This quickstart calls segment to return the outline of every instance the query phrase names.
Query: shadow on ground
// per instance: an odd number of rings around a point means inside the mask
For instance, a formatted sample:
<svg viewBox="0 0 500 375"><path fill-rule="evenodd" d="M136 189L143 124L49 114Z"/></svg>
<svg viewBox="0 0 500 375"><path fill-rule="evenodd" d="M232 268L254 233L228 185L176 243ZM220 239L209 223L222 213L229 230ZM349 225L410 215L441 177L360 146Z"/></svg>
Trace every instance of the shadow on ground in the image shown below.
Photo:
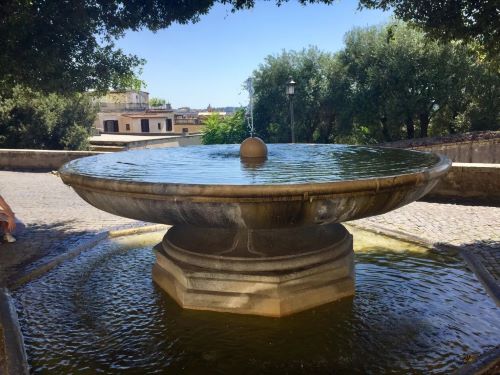
<svg viewBox="0 0 500 375"><path fill-rule="evenodd" d="M427 195L418 200L421 201L430 203L449 204L454 204L466 206L477 206L496 207L500 207L500 200L496 199L486 198L455 198L432 196L432 192L430 194L431 196Z"/></svg>
<svg viewBox="0 0 500 375"><path fill-rule="evenodd" d="M492 298L499 307L500 305L500 241L492 240L481 240L476 242L467 243L457 246L451 246L445 243L437 243L435 247L439 248L457 250L465 261L467 266L476 276L482 284L486 291Z"/></svg>
<svg viewBox="0 0 500 375"><path fill-rule="evenodd" d="M81 242L87 240L96 234L96 230L76 230L72 228L72 224L77 220L66 220L49 224L27 225L26 229L21 233L17 235L17 242L13 243L0 243L0 285L6 285L14 276L29 272L37 267L51 258L59 255L76 246Z"/></svg>

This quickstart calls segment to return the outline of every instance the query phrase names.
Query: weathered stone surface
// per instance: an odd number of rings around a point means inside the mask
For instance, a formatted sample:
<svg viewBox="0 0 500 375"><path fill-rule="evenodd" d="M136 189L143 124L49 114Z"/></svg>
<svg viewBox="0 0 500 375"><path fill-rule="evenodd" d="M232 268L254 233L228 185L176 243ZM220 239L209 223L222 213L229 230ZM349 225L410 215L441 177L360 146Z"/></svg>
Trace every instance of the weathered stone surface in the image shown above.
<svg viewBox="0 0 500 375"><path fill-rule="evenodd" d="M495 204L500 204L500 164L470 163L453 163L452 167L449 171L426 197L431 198L473 199L478 199Z"/></svg>
<svg viewBox="0 0 500 375"><path fill-rule="evenodd" d="M0 149L0 169L11 170L56 170L69 161L83 157L96 155L100 152L84 151L49 150L12 149Z"/></svg>
<svg viewBox="0 0 500 375"><path fill-rule="evenodd" d="M283 316L354 294L354 271L352 239L343 226L337 223L384 213L412 202L429 192L450 167L451 163L446 157L437 157L433 163L415 172L396 174L392 171L384 176L323 182L278 184L210 184L178 183L174 177L171 182L148 182L143 179L134 181L93 174L66 166L60 170L61 178L91 205L114 214L140 220L173 225L157 252L157 262L153 269L153 279L184 308L273 316Z"/></svg>
<svg viewBox="0 0 500 375"><path fill-rule="evenodd" d="M420 172L373 178L317 183L262 185L238 185L163 183L135 182L115 179L92 177L63 168L61 172L61 177L65 183L71 186L81 197L94 206L110 213L134 219L172 225L188 225L204 227L233 227L261 229L337 223L384 213L414 201L429 192L448 170L451 162L443 156L435 165Z"/></svg>
<svg viewBox="0 0 500 375"><path fill-rule="evenodd" d="M333 224L308 228L260 231L200 230L192 228L173 228L166 234L162 244L156 247L157 262L153 269L153 280L184 308L279 317L291 314L354 294L354 266L352 237L341 224ZM224 241L228 246L220 247ZM306 241L310 246L303 246Z"/></svg>

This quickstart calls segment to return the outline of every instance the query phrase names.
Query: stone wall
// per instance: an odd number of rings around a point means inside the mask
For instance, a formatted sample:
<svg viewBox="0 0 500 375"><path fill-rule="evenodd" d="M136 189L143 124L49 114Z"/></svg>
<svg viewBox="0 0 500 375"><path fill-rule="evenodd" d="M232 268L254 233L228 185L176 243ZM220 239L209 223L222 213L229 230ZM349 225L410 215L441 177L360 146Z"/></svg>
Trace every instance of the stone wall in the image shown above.
<svg viewBox="0 0 500 375"><path fill-rule="evenodd" d="M438 199L477 200L496 205L500 204L500 164L474 163L453 163L451 170L424 199Z"/></svg>
<svg viewBox="0 0 500 375"><path fill-rule="evenodd" d="M180 147L194 145L201 145L201 135L189 135L187 136L180 136L168 138L151 139L147 140L143 140L128 142L124 145L125 149L151 148L166 147Z"/></svg>
<svg viewBox="0 0 500 375"><path fill-rule="evenodd" d="M100 152L84 151L37 150L21 149L0 149L0 169L9 170L57 170L65 163L78 158L100 154Z"/></svg>
<svg viewBox="0 0 500 375"><path fill-rule="evenodd" d="M119 146L115 146L103 144L99 151L76 151L54 150L9 149L0 149L0 170L57 170L65 163L78 158L100 154L104 151L118 151L130 149L152 148L165 147L176 147L194 145L201 145L201 135L192 135L194 136L163 137L156 139L141 140L129 142L125 142Z"/></svg>
<svg viewBox="0 0 500 375"><path fill-rule="evenodd" d="M431 151L437 153L444 154L454 162L463 163L500 163L500 138L492 139L441 144L424 146L409 147L412 149L424 151Z"/></svg>

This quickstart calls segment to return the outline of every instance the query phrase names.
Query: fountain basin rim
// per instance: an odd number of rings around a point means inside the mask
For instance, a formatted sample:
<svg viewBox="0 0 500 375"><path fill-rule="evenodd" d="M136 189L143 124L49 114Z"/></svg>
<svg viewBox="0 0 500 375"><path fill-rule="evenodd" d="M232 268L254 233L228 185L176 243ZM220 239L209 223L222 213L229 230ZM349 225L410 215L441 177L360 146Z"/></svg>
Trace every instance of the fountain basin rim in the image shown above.
<svg viewBox="0 0 500 375"><path fill-rule="evenodd" d="M445 175L451 166L451 161L446 156L438 154L439 161L431 167L425 168L417 172L367 178L315 183L242 185L230 184L199 184L177 183L161 183L128 181L83 175L69 171L64 166L59 170L60 176L64 183L76 189L156 196L224 198L255 198L278 197L288 197L300 195L316 196L373 192L392 190L407 186L418 186Z"/></svg>

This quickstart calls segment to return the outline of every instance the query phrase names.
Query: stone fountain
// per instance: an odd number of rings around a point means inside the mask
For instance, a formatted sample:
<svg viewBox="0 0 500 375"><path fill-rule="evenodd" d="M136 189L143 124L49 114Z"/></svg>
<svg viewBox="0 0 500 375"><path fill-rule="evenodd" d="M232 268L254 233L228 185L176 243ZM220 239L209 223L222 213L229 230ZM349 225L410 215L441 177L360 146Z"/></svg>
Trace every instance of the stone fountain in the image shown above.
<svg viewBox="0 0 500 375"><path fill-rule="evenodd" d="M156 262L153 268L153 280L184 308L280 317L330 302L354 294L354 255L351 235L341 223L347 221L384 213L414 201L429 192L452 164L447 158L433 154L406 150L343 145L271 144L266 147L267 159L240 158L239 145L202 146L120 152L79 159L66 164L60 171L61 178L91 205L108 212L133 219L172 225L161 243L155 247Z"/></svg>

